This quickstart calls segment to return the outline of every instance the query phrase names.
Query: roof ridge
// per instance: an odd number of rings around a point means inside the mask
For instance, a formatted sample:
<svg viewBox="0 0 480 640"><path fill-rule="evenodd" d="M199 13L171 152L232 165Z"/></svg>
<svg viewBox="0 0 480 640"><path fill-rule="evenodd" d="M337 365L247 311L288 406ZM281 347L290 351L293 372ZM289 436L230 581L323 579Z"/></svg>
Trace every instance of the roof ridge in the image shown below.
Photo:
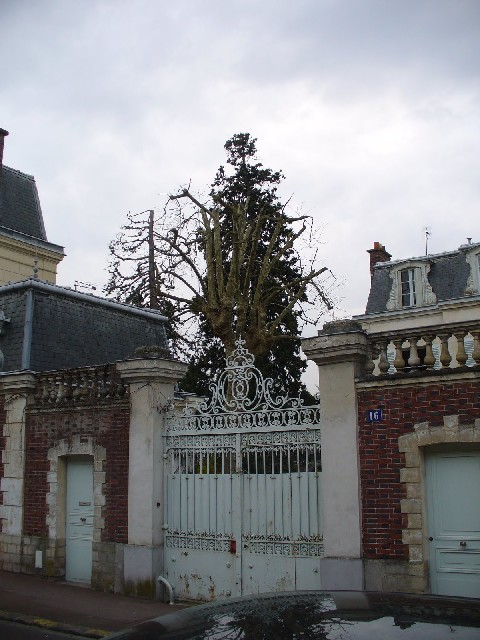
<svg viewBox="0 0 480 640"><path fill-rule="evenodd" d="M2 166L2 170L5 169L20 176L28 179L34 182L35 182L35 179L33 175L27 174L21 171L8 166L4 164Z"/></svg>

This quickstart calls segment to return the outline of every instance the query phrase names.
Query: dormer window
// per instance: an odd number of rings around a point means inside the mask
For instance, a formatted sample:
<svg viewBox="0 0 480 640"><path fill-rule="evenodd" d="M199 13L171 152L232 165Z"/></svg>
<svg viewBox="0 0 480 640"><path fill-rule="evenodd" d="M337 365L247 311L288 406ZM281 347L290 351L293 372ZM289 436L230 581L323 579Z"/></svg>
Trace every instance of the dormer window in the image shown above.
<svg viewBox="0 0 480 640"><path fill-rule="evenodd" d="M430 262L423 260L410 260L391 267L389 275L392 281L392 286L387 304L387 309L391 311L394 310L431 305L436 303L436 297L428 280L428 274L430 270Z"/></svg>
<svg viewBox="0 0 480 640"><path fill-rule="evenodd" d="M402 307L408 307L417 305L417 300L415 278L415 269L405 269L400 271L401 293L401 303Z"/></svg>

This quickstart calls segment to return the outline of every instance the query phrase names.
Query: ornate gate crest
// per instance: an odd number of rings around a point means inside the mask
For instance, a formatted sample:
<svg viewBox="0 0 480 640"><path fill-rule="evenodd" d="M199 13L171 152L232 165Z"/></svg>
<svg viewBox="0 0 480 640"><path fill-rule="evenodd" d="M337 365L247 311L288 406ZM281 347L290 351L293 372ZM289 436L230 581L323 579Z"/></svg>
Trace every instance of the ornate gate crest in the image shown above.
<svg viewBox="0 0 480 640"><path fill-rule="evenodd" d="M171 413L168 423L168 431L208 431L216 429L248 430L262 428L290 428L294 426L305 426L311 424L318 424L320 419L319 406L303 406L303 401L299 398L291 398L276 391L273 379L264 377L255 364L255 358L245 347L245 340L238 338L235 343L236 347L232 354L226 358L226 366L215 383L210 384L212 396L210 401L206 401L195 406L187 406L180 415Z"/></svg>

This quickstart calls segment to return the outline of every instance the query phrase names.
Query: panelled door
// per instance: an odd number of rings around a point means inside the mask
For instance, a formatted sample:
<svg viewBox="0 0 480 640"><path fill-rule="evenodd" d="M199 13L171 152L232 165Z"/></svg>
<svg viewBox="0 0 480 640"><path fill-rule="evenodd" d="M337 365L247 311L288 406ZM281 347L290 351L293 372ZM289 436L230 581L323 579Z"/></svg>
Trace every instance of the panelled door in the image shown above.
<svg viewBox="0 0 480 640"><path fill-rule="evenodd" d="M74 582L91 583L92 562L93 520L94 511L93 504L93 463L91 457L72 457L67 459L67 486L66 509L66 580Z"/></svg>
<svg viewBox="0 0 480 640"><path fill-rule="evenodd" d="M446 595L473 597L480 597L480 451L466 452L434 453L427 456L427 486L429 539L430 549L430 570L432 593Z"/></svg>

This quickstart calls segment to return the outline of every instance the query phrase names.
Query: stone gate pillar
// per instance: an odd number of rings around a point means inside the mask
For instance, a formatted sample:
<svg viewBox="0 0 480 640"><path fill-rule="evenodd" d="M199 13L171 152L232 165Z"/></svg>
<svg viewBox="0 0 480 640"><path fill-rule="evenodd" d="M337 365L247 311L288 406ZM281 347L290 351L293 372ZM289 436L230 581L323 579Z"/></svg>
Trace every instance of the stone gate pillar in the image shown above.
<svg viewBox="0 0 480 640"><path fill-rule="evenodd" d="M363 365L366 354L366 336L359 323L351 320L343 320L325 324L318 336L302 340L302 348L306 356L318 365L319 380L322 448L322 482L324 537L325 555L321 562L321 589L363 589L364 582L361 555L360 485L358 451L358 429L355 381L359 367Z"/></svg>
<svg viewBox="0 0 480 640"><path fill-rule="evenodd" d="M164 482L163 435L165 423L165 409L173 399L175 383L184 375L188 365L176 361L160 359L133 359L117 363L117 370L130 388L129 474L128 483L128 543L124 550L123 589L125 593L153 597L157 592L156 578L163 573L164 513Z"/></svg>
<svg viewBox="0 0 480 640"><path fill-rule="evenodd" d="M16 373L0 375L0 393L3 397L5 420L3 424L4 447L2 452L3 476L0 481L0 489L3 495L3 501L0 507L1 532L0 537L0 568L11 571L21 572L23 533L24 504L25 451L26 433L26 411L28 396L33 390L35 386L35 378L33 373L24 371Z"/></svg>

